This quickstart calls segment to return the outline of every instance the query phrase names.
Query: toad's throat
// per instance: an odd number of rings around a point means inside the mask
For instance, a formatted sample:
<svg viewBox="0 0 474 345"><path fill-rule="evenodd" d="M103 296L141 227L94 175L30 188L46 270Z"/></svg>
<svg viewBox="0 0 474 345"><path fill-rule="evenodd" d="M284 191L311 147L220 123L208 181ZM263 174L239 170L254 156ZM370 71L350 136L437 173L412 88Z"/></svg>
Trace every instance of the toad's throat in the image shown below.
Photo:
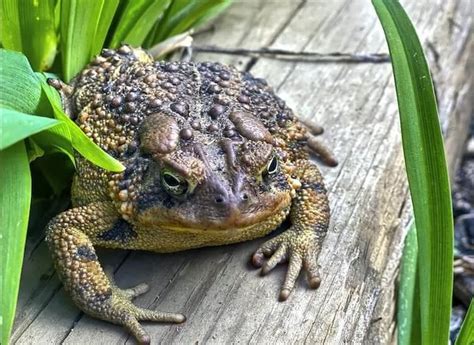
<svg viewBox="0 0 474 345"><path fill-rule="evenodd" d="M231 207L225 217L215 217L211 214L203 217L181 212L177 213L170 211L157 216L153 209L148 209L138 217L138 222L142 227L151 228L165 228L171 231L193 233L208 232L219 232L219 233L243 230L254 227L259 224L266 223L284 210L288 209L291 203L290 195L282 194L275 198L263 208L244 213L236 207Z"/></svg>

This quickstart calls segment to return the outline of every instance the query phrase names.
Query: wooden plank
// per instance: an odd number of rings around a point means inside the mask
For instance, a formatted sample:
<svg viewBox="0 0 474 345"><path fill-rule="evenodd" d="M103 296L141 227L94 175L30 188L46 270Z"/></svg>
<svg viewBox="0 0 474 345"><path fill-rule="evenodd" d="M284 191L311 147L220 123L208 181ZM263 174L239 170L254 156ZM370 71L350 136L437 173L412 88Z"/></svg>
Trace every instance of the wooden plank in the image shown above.
<svg viewBox="0 0 474 345"><path fill-rule="evenodd" d="M295 14L300 12L306 0L289 1L261 0L256 1L236 1L232 4L231 8L215 21L211 26L211 30L203 29L204 33L199 35L195 38L197 44L204 43L206 44L211 43L218 44L222 47L233 48L237 47L241 48L254 49L262 48L270 45L288 25L288 23ZM220 62L233 65L242 70L247 69L247 65L251 59L243 57L228 55L222 55L217 58ZM216 60L216 55L202 53L197 57L201 61L209 61Z"/></svg>
<svg viewBox="0 0 474 345"><path fill-rule="evenodd" d="M286 267L281 267L263 279L247 265L249 256L263 239L241 244L163 255L141 252L113 254L107 251L106 259L118 269L116 277L119 285L125 287L144 281L150 283L151 291L135 300L138 305L159 310L180 311L188 315L188 321L180 326L150 324L146 326L155 343L171 344L274 343L390 343L394 333L394 291L406 220L399 217L407 213L407 189L400 140L397 109L390 65L334 63L317 64L284 62L268 59L254 60L225 55L198 54L198 60L215 60L236 64L267 80L302 118L313 119L326 128L322 140L334 149L341 163L336 169L321 167L330 191L332 222L320 259L323 281L318 291L307 290L304 279L299 280L297 289L286 303L277 303L277 293ZM383 34L370 3L364 0L323 2L317 1L237 1L216 23L216 31L202 34L197 38L197 44L213 44L225 47L254 48L267 47L297 51L366 53L387 52ZM473 67L468 55L472 50L472 3L468 0L407 1L403 2L415 23L430 58L438 95L450 166L454 166L473 106L471 102ZM19 344L64 343L71 344L134 343L129 335L119 327L82 315L62 292L43 244L38 244L25 261L19 307L13 340Z"/></svg>
<svg viewBox="0 0 474 345"><path fill-rule="evenodd" d="M390 65L321 65L277 63L271 64L261 62L254 66L253 72L267 79L271 85L278 85L279 93L293 109L300 109L302 118L313 119L326 128L326 139L335 150L337 156L346 158L336 170L324 172L329 185L335 184L338 188L332 189L335 200L331 203L333 223L338 235L329 234L325 243L337 253L349 253L355 244L353 239L346 244L339 240L346 237L363 236L356 248L366 248L355 257L351 255L326 262L326 266L339 268L327 272L331 284L327 287L329 295L308 301L311 306L330 301L333 310L344 309L344 313L333 315L331 322L322 321L315 317L310 331L297 338L312 343L326 342L330 344L345 341L356 343L387 343L394 332L395 282L404 231L391 228L399 223L396 218L404 201L406 190L404 169L398 170L403 159L400 149L399 130ZM469 97L472 92L472 68L468 64L471 40L467 42L470 25L458 27L457 37L445 35L452 20L462 22L463 11L470 14L468 2L407 2L407 11L417 23L417 28L426 46L444 53L430 56L435 65L434 74L447 141L447 149L450 166L454 167L467 131L467 123L473 107ZM333 18L317 15L318 33L305 38L302 28L309 27L312 19L304 15L313 12L307 9L296 19L297 27L289 26L271 48L300 51L368 53L366 52L386 52L384 38L371 8L361 1L339 2ZM351 193L355 187L361 194L371 193L371 201L353 214L373 223L353 226L340 206L341 197L364 203L363 199ZM365 23L357 31L350 25L335 25L337 21L347 23ZM265 327L260 339L271 336L272 327ZM312 11L318 13L325 4L316 3ZM385 207L384 212L374 219L370 215ZM347 275L343 281L337 281L341 271ZM275 327L284 319L283 315L277 320L273 320ZM367 180L376 187L370 192L370 186L364 185ZM311 314L321 315L316 306ZM371 174L375 168L380 171ZM353 285L360 288L353 291ZM363 308L359 303L367 303ZM387 157L391 162L384 161Z"/></svg>

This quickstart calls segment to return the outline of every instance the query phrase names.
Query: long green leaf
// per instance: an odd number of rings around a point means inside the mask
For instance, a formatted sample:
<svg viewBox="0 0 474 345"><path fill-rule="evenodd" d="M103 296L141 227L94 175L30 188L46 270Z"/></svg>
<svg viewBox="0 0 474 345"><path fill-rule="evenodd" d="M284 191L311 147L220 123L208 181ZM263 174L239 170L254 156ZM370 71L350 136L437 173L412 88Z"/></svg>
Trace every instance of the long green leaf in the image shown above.
<svg viewBox="0 0 474 345"><path fill-rule="evenodd" d="M421 344L422 339L421 332L421 319L420 300L419 295L420 297L420 282L419 275L417 272L415 279L415 284L413 296L413 300L411 320L412 327L411 328L411 341L408 343L411 345L416 345Z"/></svg>
<svg viewBox="0 0 474 345"><path fill-rule="evenodd" d="M97 21L101 5L101 1L87 0L83 1L77 0L61 0L61 6L60 23L62 63L63 71L63 76L67 82L80 71L90 60L90 54L92 41L97 25Z"/></svg>
<svg viewBox="0 0 474 345"><path fill-rule="evenodd" d="M25 142L27 153L28 158L30 163L37 159L38 158L44 156L45 152L42 148L33 141L30 136Z"/></svg>
<svg viewBox="0 0 474 345"><path fill-rule="evenodd" d="M391 56L397 94L406 167L416 222L419 253L418 268L420 283L421 332L423 344L448 344L452 292L453 236L453 222L450 190L442 137L437 112L436 102L429 70L422 48L413 26L400 4L393 0L372 0L384 30Z"/></svg>
<svg viewBox="0 0 474 345"><path fill-rule="evenodd" d="M12 327L15 313L26 236L31 196L31 179L28 160L24 143L19 142L14 145L0 152L0 241L1 247L0 278L0 340L3 344L7 344Z"/></svg>
<svg viewBox="0 0 474 345"><path fill-rule="evenodd" d="M67 82L78 73L91 59L95 55L99 52L106 35L106 31L110 25L117 6L116 0L62 0L61 5L61 18L60 23L63 76Z"/></svg>
<svg viewBox="0 0 474 345"><path fill-rule="evenodd" d="M63 111L61 105L61 101L57 91L47 84L44 76L41 76L43 89L51 103L54 111L55 118L63 122L68 127L73 147L84 157L96 165L106 170L118 172L122 171L126 168L121 163L109 155L93 142Z"/></svg>
<svg viewBox="0 0 474 345"><path fill-rule="evenodd" d="M19 18L17 14L18 12L18 4L13 1L3 1L0 5L0 30L2 42L2 47L10 47L9 49L17 51L21 51L21 32Z"/></svg>
<svg viewBox="0 0 474 345"><path fill-rule="evenodd" d="M41 99L41 87L39 82L29 64L25 56L21 53L0 49L0 106L15 110L20 112L32 114L37 110L40 105Z"/></svg>
<svg viewBox="0 0 474 345"><path fill-rule="evenodd" d="M94 42L91 48L90 57L91 58L100 52L104 45L105 40L108 33L109 28L111 24L117 9L120 1L118 0L106 0L102 1L100 13L99 18L94 36Z"/></svg>
<svg viewBox="0 0 474 345"><path fill-rule="evenodd" d="M1 15L0 28L2 32L3 45L5 48L22 52L27 56L34 69L39 70L46 70L51 66L55 57L57 44L57 37L55 28L54 5L54 0L31 1L7 0L2 0L0 11Z"/></svg>
<svg viewBox="0 0 474 345"><path fill-rule="evenodd" d="M72 138L67 123L61 122L55 126L30 137L29 139L33 140L45 153L50 154L58 152L66 155L75 167L75 160L72 142Z"/></svg>
<svg viewBox="0 0 474 345"><path fill-rule="evenodd" d="M122 11L110 43L110 47L114 48L118 47L121 43L127 43L133 46L140 46L143 42L155 23L163 14L165 10L169 5L171 0L130 0L125 1L125 5Z"/></svg>
<svg viewBox="0 0 474 345"><path fill-rule="evenodd" d="M204 7L198 7L198 14L193 16L196 17L192 20L192 24L186 29L183 32L190 29L191 26L196 27L201 25L215 17L226 9L230 6L233 0L221 0L217 1L211 2Z"/></svg>
<svg viewBox="0 0 474 345"><path fill-rule="evenodd" d="M31 135L35 134L52 127L60 123L57 120L45 117L30 115L5 108L0 108L0 151Z"/></svg>
<svg viewBox="0 0 474 345"><path fill-rule="evenodd" d="M417 327L419 326L413 324L415 289L417 274L417 260L418 250L416 230L414 223L412 223L405 239L405 244L403 252L400 273L400 281L397 307L398 345L414 345L420 342L413 342L411 337L413 326Z"/></svg>
<svg viewBox="0 0 474 345"><path fill-rule="evenodd" d="M474 299L472 299L466 315L463 322L461 329L456 340L455 345L474 345Z"/></svg>

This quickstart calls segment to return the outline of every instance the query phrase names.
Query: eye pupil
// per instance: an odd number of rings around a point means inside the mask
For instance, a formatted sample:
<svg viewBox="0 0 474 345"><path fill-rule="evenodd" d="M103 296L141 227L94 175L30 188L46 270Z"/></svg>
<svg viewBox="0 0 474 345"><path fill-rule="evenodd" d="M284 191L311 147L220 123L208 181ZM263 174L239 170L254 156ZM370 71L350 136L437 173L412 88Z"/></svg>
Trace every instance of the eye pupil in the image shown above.
<svg viewBox="0 0 474 345"><path fill-rule="evenodd" d="M188 181L184 179L169 172L162 172L161 182L163 187L168 194L175 196L181 196L185 195L188 191L189 186Z"/></svg>
<svg viewBox="0 0 474 345"><path fill-rule="evenodd" d="M163 179L166 184L170 187L177 187L180 185L180 181L177 178L170 174L165 173L163 176Z"/></svg>
<svg viewBox="0 0 474 345"><path fill-rule="evenodd" d="M276 172L278 166L276 157L273 157L268 166L268 173L271 174Z"/></svg>

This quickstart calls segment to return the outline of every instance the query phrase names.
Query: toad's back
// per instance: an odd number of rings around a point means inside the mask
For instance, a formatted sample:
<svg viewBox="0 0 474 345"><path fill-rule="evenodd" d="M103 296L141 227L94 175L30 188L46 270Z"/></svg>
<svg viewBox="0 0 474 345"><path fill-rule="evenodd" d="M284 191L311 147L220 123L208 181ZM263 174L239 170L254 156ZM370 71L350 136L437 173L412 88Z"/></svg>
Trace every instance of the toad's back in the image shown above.
<svg viewBox="0 0 474 345"><path fill-rule="evenodd" d="M123 157L132 154L138 145L136 141L138 127L148 115L159 112L174 117L180 129L190 129L182 132L183 136L197 135L200 139L214 140L218 138L226 137L236 140L254 139L256 135L266 135L266 133L254 133L263 130L260 126L266 127L270 133L277 134L281 128L289 128L294 118L292 112L262 79L255 78L249 74L239 72L233 67L211 62L200 63L184 62L155 62L143 51L124 46L117 51L106 50L91 63L73 82L75 92L71 103L74 108L70 112L78 115L76 121L87 135L108 152L116 157ZM259 119L261 123L241 123L249 120L238 115L239 111Z"/></svg>

